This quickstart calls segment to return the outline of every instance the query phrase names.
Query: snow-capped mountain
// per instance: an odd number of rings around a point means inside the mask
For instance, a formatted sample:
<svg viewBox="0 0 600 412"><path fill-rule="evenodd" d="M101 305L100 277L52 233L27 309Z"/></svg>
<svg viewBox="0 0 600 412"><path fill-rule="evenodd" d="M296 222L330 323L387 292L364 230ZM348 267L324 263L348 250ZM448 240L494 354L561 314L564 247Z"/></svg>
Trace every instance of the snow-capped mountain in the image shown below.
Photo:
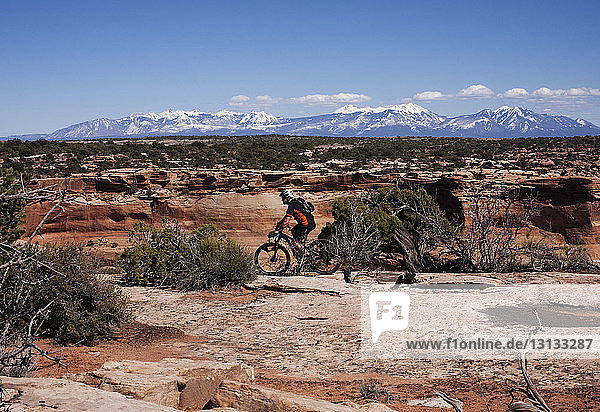
<svg viewBox="0 0 600 412"><path fill-rule="evenodd" d="M277 126L277 133L301 135L350 136L368 136L413 135L420 134L422 130L438 126L444 118L420 106L410 103L408 104L374 108L370 107L360 108L350 105L345 106L332 113L300 118L290 119L280 122Z"/></svg>
<svg viewBox="0 0 600 412"><path fill-rule="evenodd" d="M173 110L157 113L134 114L120 119L101 118L66 127L49 134L39 136L48 139L75 139L99 137L115 137L169 135L238 135L271 134L343 136L454 136L477 137L514 137L600 135L600 127L581 119L574 119L558 115L540 114L524 108L503 106L495 110L485 109L473 114L450 117L439 115L413 103L376 107L361 107L347 105L327 114L296 118L277 117L264 111L245 113L224 110L214 113L195 110L189 111Z"/></svg>
<svg viewBox="0 0 600 412"><path fill-rule="evenodd" d="M452 136L500 137L539 136L560 136L598 134L600 129L593 124L582 119L572 119L566 116L543 114L539 114L527 109L516 107L503 106L495 110L484 109L474 114L448 118L442 125L442 129Z"/></svg>
<svg viewBox="0 0 600 412"><path fill-rule="evenodd" d="M220 134L228 135L267 132L269 128L280 123L280 119L266 112L241 113L224 110L214 113L198 111L184 111L178 110L158 113L133 114L127 117L113 120L102 118L70 126L56 131L48 135L47 139L76 139L81 138L135 136L145 135Z"/></svg>

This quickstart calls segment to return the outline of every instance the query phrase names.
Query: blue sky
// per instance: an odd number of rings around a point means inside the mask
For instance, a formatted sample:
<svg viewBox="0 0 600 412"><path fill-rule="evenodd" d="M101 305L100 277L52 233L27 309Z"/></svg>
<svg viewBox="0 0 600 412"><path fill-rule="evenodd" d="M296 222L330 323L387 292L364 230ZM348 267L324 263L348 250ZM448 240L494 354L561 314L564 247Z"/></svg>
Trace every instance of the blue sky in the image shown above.
<svg viewBox="0 0 600 412"><path fill-rule="evenodd" d="M507 104L527 107L540 112L567 114L600 124L600 2L592 1L367 1L169 1L39 1L3 2L0 11L0 135L45 132L98 117L118 118L135 112L160 111L169 109L232 110L242 111L265 110L276 115L295 116L329 112L345 104L380 106L412 101L443 115L463 114Z"/></svg>

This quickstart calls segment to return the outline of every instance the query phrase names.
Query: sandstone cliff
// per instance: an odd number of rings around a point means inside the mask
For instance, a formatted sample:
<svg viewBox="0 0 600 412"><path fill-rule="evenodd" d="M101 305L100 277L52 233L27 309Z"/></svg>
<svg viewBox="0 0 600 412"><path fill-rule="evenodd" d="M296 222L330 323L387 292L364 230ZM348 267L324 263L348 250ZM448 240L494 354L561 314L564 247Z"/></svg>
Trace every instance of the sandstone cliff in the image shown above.
<svg viewBox="0 0 600 412"><path fill-rule="evenodd" d="M127 232L137 220L158 223L165 216L175 218L188 228L211 222L251 247L259 244L286 210L278 198L279 187L292 187L316 205L315 217L318 229L331 219L331 206L334 199L373 187L395 184L407 185L420 182L435 197L447 215L459 220L464 219L463 209L468 206L463 195L466 189L485 182L468 173L444 176L439 172L390 173L383 171L328 172L237 170L149 170L119 169L98 175L88 174L73 176L68 182L68 187L75 200L65 207L65 211L52 216L43 229L44 241L106 239L116 252L127 244ZM534 219L535 225L544 233L553 233L566 243L587 243L596 255L600 250L600 179L585 177L532 176L528 174L489 175L487 181L505 187L517 188L523 196L533 194L540 207L540 212ZM48 208L48 204L35 204L27 207L27 233L31 232ZM57 179L42 179L35 184L44 186L62 182Z"/></svg>

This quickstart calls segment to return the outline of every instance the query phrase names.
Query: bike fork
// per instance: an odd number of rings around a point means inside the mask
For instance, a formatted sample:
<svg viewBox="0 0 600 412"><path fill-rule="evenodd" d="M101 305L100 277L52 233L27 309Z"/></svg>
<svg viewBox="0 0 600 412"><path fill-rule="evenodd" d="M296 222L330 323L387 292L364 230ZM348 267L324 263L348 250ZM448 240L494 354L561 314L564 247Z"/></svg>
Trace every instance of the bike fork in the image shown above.
<svg viewBox="0 0 600 412"><path fill-rule="evenodd" d="M272 263L276 261L277 257L277 253L279 248L276 245L274 248L274 251L273 255L270 260Z"/></svg>

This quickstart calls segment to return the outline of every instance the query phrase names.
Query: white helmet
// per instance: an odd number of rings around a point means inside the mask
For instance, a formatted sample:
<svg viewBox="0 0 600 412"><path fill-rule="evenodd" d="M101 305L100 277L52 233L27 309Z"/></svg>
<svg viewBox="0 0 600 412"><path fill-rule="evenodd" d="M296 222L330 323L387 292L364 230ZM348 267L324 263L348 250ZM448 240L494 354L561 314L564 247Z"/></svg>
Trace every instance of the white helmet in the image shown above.
<svg viewBox="0 0 600 412"><path fill-rule="evenodd" d="M294 199L296 197L294 193L291 189L285 189L281 191L279 196L280 196L282 200L290 199Z"/></svg>

